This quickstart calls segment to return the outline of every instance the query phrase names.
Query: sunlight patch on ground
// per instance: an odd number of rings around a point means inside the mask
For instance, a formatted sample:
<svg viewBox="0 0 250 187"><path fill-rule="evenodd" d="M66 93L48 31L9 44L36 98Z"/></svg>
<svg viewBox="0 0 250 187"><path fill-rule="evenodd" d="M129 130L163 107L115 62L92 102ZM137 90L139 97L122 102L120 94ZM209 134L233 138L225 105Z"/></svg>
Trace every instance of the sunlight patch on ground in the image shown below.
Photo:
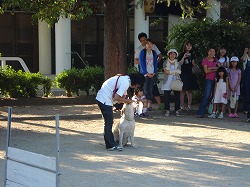
<svg viewBox="0 0 250 187"><path fill-rule="evenodd" d="M1 151L0 149L0 159L5 159L5 151Z"/></svg>

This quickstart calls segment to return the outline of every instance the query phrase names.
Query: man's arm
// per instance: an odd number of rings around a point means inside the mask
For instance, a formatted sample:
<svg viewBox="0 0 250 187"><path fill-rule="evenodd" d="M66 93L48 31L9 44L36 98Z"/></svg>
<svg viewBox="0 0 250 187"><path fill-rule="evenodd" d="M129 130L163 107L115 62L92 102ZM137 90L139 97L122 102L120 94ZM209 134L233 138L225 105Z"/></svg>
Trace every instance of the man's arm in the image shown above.
<svg viewBox="0 0 250 187"><path fill-rule="evenodd" d="M160 54L162 53L158 54L158 59L157 57L158 64L162 59L162 54Z"/></svg>
<svg viewBox="0 0 250 187"><path fill-rule="evenodd" d="M134 57L134 62L135 64L139 64L139 58L140 52L138 48L135 50Z"/></svg>
<svg viewBox="0 0 250 187"><path fill-rule="evenodd" d="M135 64L139 64L139 58L135 58L134 61Z"/></svg>
<svg viewBox="0 0 250 187"><path fill-rule="evenodd" d="M133 100L129 99L126 99L124 96L122 97L116 93L115 94L115 95L113 99L114 100L120 103L126 103L130 104L134 101Z"/></svg>
<svg viewBox="0 0 250 187"><path fill-rule="evenodd" d="M153 50L155 51L157 55L157 59L158 63L162 60L162 55L158 48L155 44L153 44L152 49Z"/></svg>

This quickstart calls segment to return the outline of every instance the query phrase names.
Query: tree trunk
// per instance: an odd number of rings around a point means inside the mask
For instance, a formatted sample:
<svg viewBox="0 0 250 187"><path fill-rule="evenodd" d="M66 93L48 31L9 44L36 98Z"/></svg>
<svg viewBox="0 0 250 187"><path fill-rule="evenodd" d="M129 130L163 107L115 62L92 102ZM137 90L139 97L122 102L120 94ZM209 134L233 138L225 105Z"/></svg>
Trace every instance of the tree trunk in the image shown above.
<svg viewBox="0 0 250 187"><path fill-rule="evenodd" d="M124 74L127 72L127 55L126 57L127 49L127 0L104 0L105 4L106 8L105 7L104 24L104 74L105 80L119 73Z"/></svg>

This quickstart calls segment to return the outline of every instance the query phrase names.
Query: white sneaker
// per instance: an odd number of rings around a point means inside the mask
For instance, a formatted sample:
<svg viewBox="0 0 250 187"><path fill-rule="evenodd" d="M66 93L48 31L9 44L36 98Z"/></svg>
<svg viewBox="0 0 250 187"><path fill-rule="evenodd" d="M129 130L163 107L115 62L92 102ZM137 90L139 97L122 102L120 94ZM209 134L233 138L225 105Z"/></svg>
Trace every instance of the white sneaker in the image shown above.
<svg viewBox="0 0 250 187"><path fill-rule="evenodd" d="M216 114L214 113L212 113L212 114L207 117L209 118L216 118Z"/></svg>
<svg viewBox="0 0 250 187"><path fill-rule="evenodd" d="M166 116L168 117L170 115L170 111L168 110L166 110L165 115Z"/></svg>
<svg viewBox="0 0 250 187"><path fill-rule="evenodd" d="M119 151L122 151L122 148L118 146L113 146L115 147L107 148L108 151L117 151L115 150Z"/></svg>
<svg viewBox="0 0 250 187"><path fill-rule="evenodd" d="M179 117L180 115L180 113L178 109L176 112L176 116Z"/></svg>
<svg viewBox="0 0 250 187"><path fill-rule="evenodd" d="M222 119L224 117L222 112L218 117L220 119Z"/></svg>

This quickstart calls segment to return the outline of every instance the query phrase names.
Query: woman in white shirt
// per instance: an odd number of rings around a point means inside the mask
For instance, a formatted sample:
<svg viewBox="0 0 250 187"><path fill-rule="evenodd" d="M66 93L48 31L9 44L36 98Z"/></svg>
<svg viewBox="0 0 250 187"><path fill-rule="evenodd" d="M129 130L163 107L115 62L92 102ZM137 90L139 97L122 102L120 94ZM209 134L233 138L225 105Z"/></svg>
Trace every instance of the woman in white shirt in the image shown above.
<svg viewBox="0 0 250 187"><path fill-rule="evenodd" d="M186 53L181 60L181 62L178 62L176 58L178 56L178 52L174 49L170 49L167 54L168 55L168 59L163 63L164 74L164 78L163 83L161 90L165 91L164 92L164 100L165 116L169 116L170 112L170 95L172 90L171 89L171 84L173 79L176 79L176 76L180 76L181 72L181 65L186 57ZM176 116L180 116L179 109L180 111L180 91L174 91L175 105L175 112Z"/></svg>

